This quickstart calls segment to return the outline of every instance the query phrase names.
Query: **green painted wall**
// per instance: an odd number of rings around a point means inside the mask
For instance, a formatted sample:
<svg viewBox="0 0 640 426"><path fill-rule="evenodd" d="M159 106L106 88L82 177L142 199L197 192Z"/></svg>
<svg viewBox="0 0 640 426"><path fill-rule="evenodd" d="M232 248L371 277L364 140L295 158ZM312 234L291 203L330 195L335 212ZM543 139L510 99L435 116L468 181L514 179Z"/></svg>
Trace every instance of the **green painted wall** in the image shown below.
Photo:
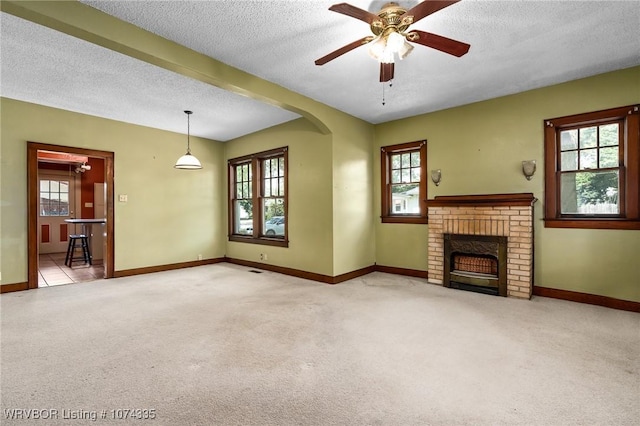
<svg viewBox="0 0 640 426"><path fill-rule="evenodd" d="M232 258L260 262L260 253L267 253L267 259L264 263L332 276L332 197L331 157L332 135L321 135L306 119L299 119L239 138L225 144L225 159L229 159L286 146L288 147L288 203L288 235L290 242L287 248L237 242L227 242L226 248L227 256ZM225 218L227 215L225 202Z"/></svg>
<svg viewBox="0 0 640 426"><path fill-rule="evenodd" d="M373 265L375 261L375 236L374 229L375 211L371 208L373 202L372 185L373 174L372 153L373 125L353 120L349 125L341 126L341 132L334 135L333 148L333 250L334 276L350 272Z"/></svg>
<svg viewBox="0 0 640 426"><path fill-rule="evenodd" d="M226 231L220 207L227 202L223 193L224 169L222 160L224 153L222 143L195 137L190 138L192 150L205 167L198 171L182 171L172 168L175 161L185 151L185 135L153 129L3 98L1 102L1 159L0 179L2 220L0 227L2 260L1 267L3 284L25 282L27 278L27 199L26 141L29 141L115 152L115 271L196 260L200 253L204 259L224 257ZM128 194L128 203L122 203L117 201L117 194Z"/></svg>
<svg viewBox="0 0 640 426"><path fill-rule="evenodd" d="M442 169L442 181L439 187L429 183L428 198L445 195L533 192L539 200L535 207L535 285L595 294L640 302L640 231L545 229L542 222L543 186L543 120L550 118L640 103L640 66L553 86L378 125L375 129L374 156L374 202L377 215L380 210L379 147L392 144L424 139L428 139L428 169ZM376 220L376 259L379 264L427 270L427 225L382 224ZM530 182L521 174L521 160L537 159L538 171Z"/></svg>
<svg viewBox="0 0 640 426"><path fill-rule="evenodd" d="M634 68L374 126L337 111L325 110L325 122L331 133L323 136L311 122L301 118L224 144L192 137L192 148L206 168L196 172L176 171L171 166L184 149L184 135L166 132L7 99L1 102L0 220L2 284L26 281L26 140L115 152L116 194L128 194L129 203L115 203L116 271L195 260L200 253L205 259L226 256L259 262L259 253L268 253L268 263L333 276L376 264L426 271L428 225L380 224L379 146L423 139L428 139L428 168L442 168L443 180L438 188L429 182L429 198L439 195L533 192L539 200L535 208L535 283L542 286L601 295L640 302L640 263L635 260L640 252L640 231L545 229L542 222L543 170L542 119L636 103L640 102L640 67ZM226 241L226 159L282 146L288 146L290 167L289 249ZM538 171L531 182L523 178L519 167L523 159L537 159Z"/></svg>
<svg viewBox="0 0 640 426"><path fill-rule="evenodd" d="M299 119L236 139L226 144L225 158L229 159L288 145L289 173L289 222L288 227L289 247L285 248L235 242L227 242L227 256L238 259L260 262L260 253L266 253L268 259L264 263L332 276L338 275L372 265L374 261L374 240L371 201L371 153L370 146L373 126L342 113L331 115L331 128L338 129L330 135L322 135L306 119Z"/></svg>

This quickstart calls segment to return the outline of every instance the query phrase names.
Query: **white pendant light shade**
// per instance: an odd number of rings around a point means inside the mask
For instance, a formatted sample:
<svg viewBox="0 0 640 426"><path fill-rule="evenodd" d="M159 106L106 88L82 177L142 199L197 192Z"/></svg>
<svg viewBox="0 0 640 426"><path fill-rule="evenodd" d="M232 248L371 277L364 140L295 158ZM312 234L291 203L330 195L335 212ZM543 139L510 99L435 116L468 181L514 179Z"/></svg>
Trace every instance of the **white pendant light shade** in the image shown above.
<svg viewBox="0 0 640 426"><path fill-rule="evenodd" d="M176 163L174 167L178 169L201 169L202 166L199 160L194 156L188 152L179 158Z"/></svg>
<svg viewBox="0 0 640 426"><path fill-rule="evenodd" d="M176 169L193 170L203 168L200 162L195 156L191 154L190 147L190 122L189 118L193 111L183 111L187 114L188 122L187 147L187 153L179 158L174 166Z"/></svg>

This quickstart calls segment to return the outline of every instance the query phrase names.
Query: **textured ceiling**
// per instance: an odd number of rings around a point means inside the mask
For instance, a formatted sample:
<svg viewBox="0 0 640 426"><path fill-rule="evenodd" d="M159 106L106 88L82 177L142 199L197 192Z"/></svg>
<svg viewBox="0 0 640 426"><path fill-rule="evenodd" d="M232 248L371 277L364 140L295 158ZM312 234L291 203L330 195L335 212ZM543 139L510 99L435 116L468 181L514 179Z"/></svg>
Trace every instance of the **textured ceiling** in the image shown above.
<svg viewBox="0 0 640 426"><path fill-rule="evenodd" d="M190 120L191 134L209 139L225 141L297 118L297 114L238 95L104 48L7 14L1 13L1 45L0 56L2 60L0 94L5 97L145 126L182 133L187 132L187 118L183 110L193 110Z"/></svg>
<svg viewBox="0 0 640 426"><path fill-rule="evenodd" d="M88 5L209 56L372 123L378 123L506 95L640 64L640 6L638 1L488 1L464 0L425 18L411 27L469 43L472 49L460 59L420 45L408 57L397 63L392 86L384 85L386 104L382 105L383 85L378 82L378 64L368 56L366 47L359 48L319 68L313 60L371 33L366 23L327 10L335 1L235 1L82 1ZM149 126L184 132L184 117L175 111L194 109L193 133L222 141L295 118L295 114L232 94L49 30L15 22L2 15L2 95ZM348 3L375 12L386 2L354 0ZM407 10L418 1L398 1ZM29 70L18 68L27 61ZM5 67L5 57L13 62ZM200 124L204 131L196 133Z"/></svg>

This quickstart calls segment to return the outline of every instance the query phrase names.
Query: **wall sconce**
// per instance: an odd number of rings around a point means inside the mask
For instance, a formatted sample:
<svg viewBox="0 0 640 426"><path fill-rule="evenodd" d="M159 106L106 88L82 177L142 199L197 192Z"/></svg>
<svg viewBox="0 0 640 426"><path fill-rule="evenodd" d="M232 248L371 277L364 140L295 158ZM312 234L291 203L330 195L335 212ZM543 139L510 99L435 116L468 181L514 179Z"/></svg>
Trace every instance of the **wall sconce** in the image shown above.
<svg viewBox="0 0 640 426"><path fill-rule="evenodd" d="M434 169L436 170L431 170L431 178L433 182L436 186L439 186L441 179L441 170L439 169Z"/></svg>
<svg viewBox="0 0 640 426"><path fill-rule="evenodd" d="M531 180L536 170L536 161L534 160L525 160L527 161L522 161L522 169L523 173L527 180Z"/></svg>

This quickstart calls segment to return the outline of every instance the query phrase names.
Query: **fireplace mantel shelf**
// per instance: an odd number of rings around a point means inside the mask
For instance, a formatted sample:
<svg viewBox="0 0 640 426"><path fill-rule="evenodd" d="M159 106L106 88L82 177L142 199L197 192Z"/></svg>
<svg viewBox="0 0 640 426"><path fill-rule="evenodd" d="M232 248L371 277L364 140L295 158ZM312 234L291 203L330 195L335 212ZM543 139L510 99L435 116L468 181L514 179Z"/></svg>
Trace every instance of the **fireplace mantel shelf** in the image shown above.
<svg viewBox="0 0 640 426"><path fill-rule="evenodd" d="M477 207L491 207L528 206L532 206L537 200L532 193L512 193L510 194L497 194L475 195L438 196L431 200L427 200L427 207L462 207L466 206Z"/></svg>

